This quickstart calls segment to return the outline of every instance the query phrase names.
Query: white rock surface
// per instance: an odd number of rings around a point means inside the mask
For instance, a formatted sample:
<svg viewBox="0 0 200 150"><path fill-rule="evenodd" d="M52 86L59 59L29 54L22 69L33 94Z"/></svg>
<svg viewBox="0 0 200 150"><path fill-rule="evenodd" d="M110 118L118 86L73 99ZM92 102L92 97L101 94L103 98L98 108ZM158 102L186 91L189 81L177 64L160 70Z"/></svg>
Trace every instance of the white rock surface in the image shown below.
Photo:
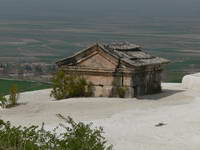
<svg viewBox="0 0 200 150"><path fill-rule="evenodd" d="M27 92L22 94L20 100L24 104L13 108L4 110L0 110L0 118L11 121L13 124L20 125L31 125L33 124L40 125L45 121L47 129L52 129L61 122L56 116L56 114L60 113L65 116L71 115L76 121L93 122L95 126L102 126L104 129L106 138L114 145L115 150L200 150L200 92L190 91L185 90L182 88L182 84L177 84L163 83L164 92L160 94L142 97L138 99L101 98L76 98L59 101L52 101L49 96L51 90L44 90L32 92ZM167 124L159 127L154 126L159 123Z"/></svg>
<svg viewBox="0 0 200 150"><path fill-rule="evenodd" d="M195 73L197 74L192 74L184 76L182 82L183 87L189 90L195 90L200 91L200 73Z"/></svg>

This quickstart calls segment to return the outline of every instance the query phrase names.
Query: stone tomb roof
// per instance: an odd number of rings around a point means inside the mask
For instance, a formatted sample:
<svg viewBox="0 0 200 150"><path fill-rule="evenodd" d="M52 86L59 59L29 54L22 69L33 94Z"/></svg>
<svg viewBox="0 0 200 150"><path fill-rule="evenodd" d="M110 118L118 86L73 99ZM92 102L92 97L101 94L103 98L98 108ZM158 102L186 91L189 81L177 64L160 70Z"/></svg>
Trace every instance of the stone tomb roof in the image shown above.
<svg viewBox="0 0 200 150"><path fill-rule="evenodd" d="M66 65L70 65L74 64L80 59L83 57L85 57L90 54L90 51L94 50L95 47L99 47L102 51L111 56L112 56L118 60L119 60L129 65L129 66L136 67L152 65L166 64L169 63L169 60L160 57L156 57L149 54L143 50L142 49L140 46L130 43L126 42L114 42L116 43L106 44L102 44L96 43L98 44L93 45L88 48L84 50L80 51L74 55L70 57L68 57L57 62L56 62L58 66Z"/></svg>

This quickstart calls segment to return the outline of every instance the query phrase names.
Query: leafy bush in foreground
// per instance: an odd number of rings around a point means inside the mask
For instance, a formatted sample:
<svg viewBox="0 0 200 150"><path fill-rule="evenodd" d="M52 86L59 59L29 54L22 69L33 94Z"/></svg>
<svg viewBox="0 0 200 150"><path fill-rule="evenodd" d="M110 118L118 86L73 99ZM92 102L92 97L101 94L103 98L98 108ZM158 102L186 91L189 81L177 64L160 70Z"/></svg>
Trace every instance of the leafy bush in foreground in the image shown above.
<svg viewBox="0 0 200 150"><path fill-rule="evenodd" d="M52 83L53 81L53 89L50 96L54 97L55 99L59 100L72 97L88 97L93 95L92 84L92 83L86 81L86 80L84 77L76 75L77 74L67 75L64 70L59 70L53 78Z"/></svg>
<svg viewBox="0 0 200 150"><path fill-rule="evenodd" d="M5 122L1 120L0 121L0 150L112 150L112 146L107 146L107 142L103 136L102 137L103 129L101 128L90 129L92 124L85 124L81 122L79 123L74 122L72 118L68 117L69 118L64 118L63 116L59 115L57 116L65 120L66 125L62 124L59 126L61 127L66 131L60 134L56 134L58 127L51 132L49 131L44 130L44 124L41 129L37 126L25 127L17 126L19 127L11 126L10 122Z"/></svg>

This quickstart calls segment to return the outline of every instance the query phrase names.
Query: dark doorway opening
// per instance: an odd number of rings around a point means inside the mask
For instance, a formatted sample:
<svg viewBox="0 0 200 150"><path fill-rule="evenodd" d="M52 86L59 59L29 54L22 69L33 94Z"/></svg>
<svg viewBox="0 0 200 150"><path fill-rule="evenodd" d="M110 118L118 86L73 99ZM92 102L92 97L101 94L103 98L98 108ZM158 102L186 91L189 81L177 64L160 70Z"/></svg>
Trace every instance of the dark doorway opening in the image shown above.
<svg viewBox="0 0 200 150"><path fill-rule="evenodd" d="M134 91L134 97L136 97L137 99L138 95L138 86L135 86L133 87Z"/></svg>

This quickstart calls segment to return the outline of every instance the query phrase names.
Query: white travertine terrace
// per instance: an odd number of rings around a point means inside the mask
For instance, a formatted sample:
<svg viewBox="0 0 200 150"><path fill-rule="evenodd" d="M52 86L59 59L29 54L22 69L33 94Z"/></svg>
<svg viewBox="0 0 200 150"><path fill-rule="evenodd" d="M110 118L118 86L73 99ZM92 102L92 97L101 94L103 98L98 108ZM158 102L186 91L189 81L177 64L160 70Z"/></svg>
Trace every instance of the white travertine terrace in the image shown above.
<svg viewBox="0 0 200 150"><path fill-rule="evenodd" d="M195 73L197 74L192 74L184 76L182 82L182 86L187 89L190 90L196 90L200 91L200 73Z"/></svg>
<svg viewBox="0 0 200 150"><path fill-rule="evenodd" d="M37 91L31 92L21 93L19 102L24 104L8 109L0 109L0 119L11 121L12 124L19 125L24 125L28 126L33 125L41 125L44 121L46 129L50 130L62 122L55 115L59 113L65 116L70 116L76 120L74 121L82 121L86 123L93 122L95 126L102 126L105 132L105 136L108 141L113 144L115 150L200 150L200 127L200 92L193 90L185 90L182 86L182 84L168 83L162 83L163 93L152 95L148 95L139 99L131 98L124 99L114 98L73 98L59 101L55 101L49 96L51 89ZM165 124L162 126L155 126L159 124Z"/></svg>

